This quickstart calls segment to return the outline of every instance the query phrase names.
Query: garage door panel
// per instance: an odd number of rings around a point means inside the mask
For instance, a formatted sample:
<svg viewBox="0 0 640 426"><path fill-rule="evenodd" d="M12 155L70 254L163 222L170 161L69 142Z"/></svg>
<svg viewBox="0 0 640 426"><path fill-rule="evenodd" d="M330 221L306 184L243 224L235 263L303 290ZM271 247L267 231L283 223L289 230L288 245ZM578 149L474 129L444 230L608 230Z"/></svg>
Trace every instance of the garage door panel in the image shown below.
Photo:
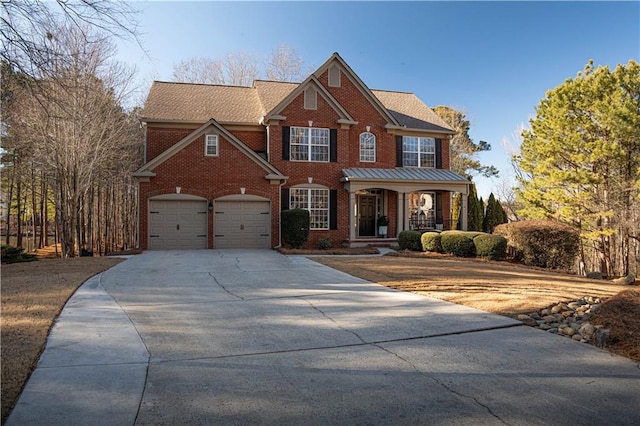
<svg viewBox="0 0 640 426"><path fill-rule="evenodd" d="M207 248L207 232L208 222L206 201L180 200L151 200L150 204L149 227L149 249L196 249Z"/></svg>
<svg viewBox="0 0 640 426"><path fill-rule="evenodd" d="M215 203L214 228L214 240L216 248L268 248L271 242L270 233L271 226L270 205L269 201L253 201L249 202L237 201L220 201Z"/></svg>

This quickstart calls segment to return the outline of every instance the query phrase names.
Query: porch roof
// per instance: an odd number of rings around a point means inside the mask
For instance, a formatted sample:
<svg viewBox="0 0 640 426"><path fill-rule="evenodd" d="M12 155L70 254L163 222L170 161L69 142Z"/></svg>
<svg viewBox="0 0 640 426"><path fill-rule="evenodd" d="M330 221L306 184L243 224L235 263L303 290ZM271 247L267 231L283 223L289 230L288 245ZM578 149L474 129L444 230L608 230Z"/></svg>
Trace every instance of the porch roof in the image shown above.
<svg viewBox="0 0 640 426"><path fill-rule="evenodd" d="M350 168L341 170L344 176L342 180L346 182L355 180L360 181L365 180L380 181L429 182L468 182L468 180L462 176L449 170L429 168L394 168L390 169L372 168Z"/></svg>
<svg viewBox="0 0 640 426"><path fill-rule="evenodd" d="M343 176L341 180L348 191L353 192L361 189L374 188L386 189L402 193L406 193L427 190L442 190L468 194L470 181L456 173L449 170L428 168L394 168L390 169L374 168L351 168L342 170Z"/></svg>

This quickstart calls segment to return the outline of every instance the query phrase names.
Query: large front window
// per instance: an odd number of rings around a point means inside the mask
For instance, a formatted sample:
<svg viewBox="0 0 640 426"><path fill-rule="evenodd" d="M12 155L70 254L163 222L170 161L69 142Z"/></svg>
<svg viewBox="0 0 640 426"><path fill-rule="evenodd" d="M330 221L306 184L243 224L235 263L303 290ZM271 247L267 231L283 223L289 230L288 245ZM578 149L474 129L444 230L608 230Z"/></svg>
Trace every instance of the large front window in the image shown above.
<svg viewBox="0 0 640 426"><path fill-rule="evenodd" d="M310 215L310 229L314 230L324 230L329 229L329 190L316 188L292 188L290 191L290 208L301 208L309 211Z"/></svg>
<svg viewBox="0 0 640 426"><path fill-rule="evenodd" d="M411 137L403 136L403 167L416 167L431 168L435 167L435 156L436 158L435 142L435 138L415 137Z"/></svg>
<svg viewBox="0 0 640 426"><path fill-rule="evenodd" d="M294 161L329 162L329 157L330 135L329 129L324 128L300 127L291 127L290 134L290 159Z"/></svg>

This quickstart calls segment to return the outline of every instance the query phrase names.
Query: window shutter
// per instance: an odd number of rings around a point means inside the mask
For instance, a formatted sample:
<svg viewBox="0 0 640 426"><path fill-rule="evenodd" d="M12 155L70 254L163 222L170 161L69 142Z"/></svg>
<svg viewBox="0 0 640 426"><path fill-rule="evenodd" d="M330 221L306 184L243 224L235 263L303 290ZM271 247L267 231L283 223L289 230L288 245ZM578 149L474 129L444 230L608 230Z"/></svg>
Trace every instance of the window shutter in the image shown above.
<svg viewBox="0 0 640 426"><path fill-rule="evenodd" d="M337 162L337 129L330 129L330 162Z"/></svg>
<svg viewBox="0 0 640 426"><path fill-rule="evenodd" d="M330 230L337 230L337 190L329 190L329 226Z"/></svg>
<svg viewBox="0 0 640 426"><path fill-rule="evenodd" d="M436 207L436 224L440 224L444 223L443 218L442 203L442 199L443 195L442 192L437 192L435 201Z"/></svg>
<svg viewBox="0 0 640 426"><path fill-rule="evenodd" d="M436 155L435 161L435 165L437 169L441 169L442 167L442 139L435 139L435 157Z"/></svg>
<svg viewBox="0 0 640 426"><path fill-rule="evenodd" d="M396 166L398 167L402 167L403 165L403 140L402 136L397 136L396 139L396 145L397 143L396 150L397 162Z"/></svg>
<svg viewBox="0 0 640 426"><path fill-rule="evenodd" d="M290 161L290 127L288 126L283 126L282 129L282 159L286 161Z"/></svg>
<svg viewBox="0 0 640 426"><path fill-rule="evenodd" d="M290 190L287 188L282 188L281 197L281 211L286 210L288 210L290 206Z"/></svg>

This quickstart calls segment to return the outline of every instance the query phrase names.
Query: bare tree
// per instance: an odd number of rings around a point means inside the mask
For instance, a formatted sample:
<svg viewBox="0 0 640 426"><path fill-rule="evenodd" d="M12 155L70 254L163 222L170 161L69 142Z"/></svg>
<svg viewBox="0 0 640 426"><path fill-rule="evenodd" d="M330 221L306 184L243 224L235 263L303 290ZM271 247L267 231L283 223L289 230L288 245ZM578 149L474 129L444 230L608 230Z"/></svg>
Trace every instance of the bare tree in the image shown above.
<svg viewBox="0 0 640 426"><path fill-rule="evenodd" d="M128 82L132 80L132 72L112 60L113 44L88 29L79 30L69 25L58 29L50 40L49 50L55 53L56 59L30 91L24 93L19 116L21 120L9 130L12 137L29 143L28 161L14 162L14 166L21 165L27 170L31 167L31 177L42 176L47 181L42 197L51 197L55 206L55 218L64 257L70 257L86 249L93 252L94 242L104 245L111 241L111 248L129 246L135 242L135 234L130 225L135 209L135 188L130 174L139 165L141 138L135 114L127 113L121 106L125 96L129 95ZM105 224L111 235L102 239L94 217L97 213L105 215L100 224ZM111 201L100 199L100 194L106 194ZM33 180L30 188L38 187ZM97 206L105 206L101 213ZM31 206L39 204L32 199ZM106 186L108 191L99 191ZM18 223L24 221L19 216Z"/></svg>
<svg viewBox="0 0 640 426"><path fill-rule="evenodd" d="M47 68L51 65L51 52L47 44L53 36L58 23L63 22L81 31L91 28L113 36L135 39L139 46L138 33L137 12L131 3L123 0L106 1L102 0L66 0L44 1L20 0L3 0L0 4L0 33L2 40L1 59L12 67L30 75Z"/></svg>
<svg viewBox="0 0 640 426"><path fill-rule="evenodd" d="M181 61L173 66L172 81L193 83L235 85L240 86L251 86L254 80L266 75L268 79L280 81L300 81L305 77L303 67L304 61L299 57L294 49L284 44L274 50L267 60L261 61L257 55L244 52L231 52L220 58L197 57ZM259 64L265 63L263 70Z"/></svg>
<svg viewBox="0 0 640 426"><path fill-rule="evenodd" d="M189 83L216 84L224 84L225 80L223 69L223 65L222 60L203 57L195 57L190 59L182 61L174 66L172 78L175 81Z"/></svg>
<svg viewBox="0 0 640 426"><path fill-rule="evenodd" d="M297 54L295 49L285 44L280 44L272 53L270 58L267 63L266 70L266 75L269 80L294 82L303 80L305 77L303 69L304 60Z"/></svg>
<svg viewBox="0 0 640 426"><path fill-rule="evenodd" d="M253 80L259 78L258 63L257 56L243 52L229 53L223 58L215 58L197 57L182 61L174 65L173 73L172 77L174 81L193 83L234 85L241 86L251 86Z"/></svg>

